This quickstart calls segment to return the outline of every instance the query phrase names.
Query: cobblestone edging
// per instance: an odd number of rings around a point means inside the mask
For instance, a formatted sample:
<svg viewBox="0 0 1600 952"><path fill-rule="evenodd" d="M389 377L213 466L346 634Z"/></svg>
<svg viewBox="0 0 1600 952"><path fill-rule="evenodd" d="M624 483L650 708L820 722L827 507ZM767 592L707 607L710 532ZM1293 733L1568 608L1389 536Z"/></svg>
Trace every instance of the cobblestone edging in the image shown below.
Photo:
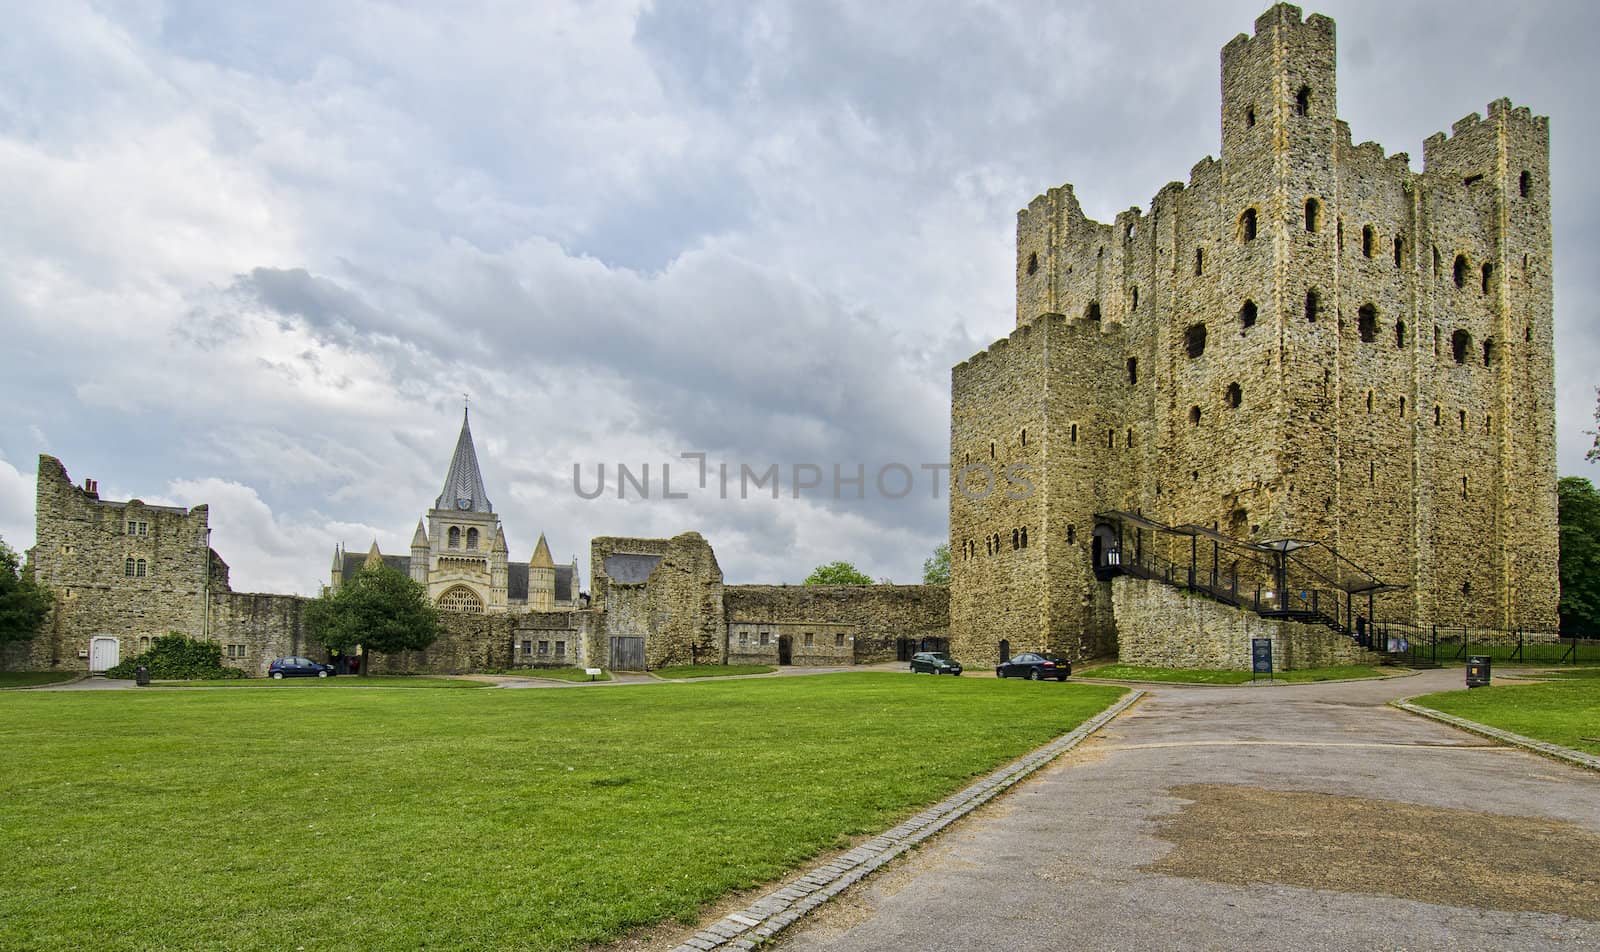
<svg viewBox="0 0 1600 952"><path fill-rule="evenodd" d="M1069 733L1003 767L908 820L736 912L728 914L676 947L672 952L706 952L717 949L751 949L774 936L813 909L996 796L1089 737L1146 693L1137 689Z"/></svg>
<svg viewBox="0 0 1600 952"><path fill-rule="evenodd" d="M1528 737L1411 703L1408 699L1390 702L1393 706L1418 715L1448 724L1467 731L1502 741L1547 756L1590 769L1600 770L1600 757L1562 746Z"/></svg>

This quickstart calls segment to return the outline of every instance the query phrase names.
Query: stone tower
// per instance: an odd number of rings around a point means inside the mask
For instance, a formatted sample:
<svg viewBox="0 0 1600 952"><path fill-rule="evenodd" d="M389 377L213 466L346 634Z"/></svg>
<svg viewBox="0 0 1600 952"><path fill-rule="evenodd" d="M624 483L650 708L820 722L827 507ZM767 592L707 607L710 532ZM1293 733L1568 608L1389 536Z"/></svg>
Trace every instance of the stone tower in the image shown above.
<svg viewBox="0 0 1600 952"><path fill-rule="evenodd" d="M527 606L530 611L550 611L555 609L555 587L556 567L552 557L544 534L541 532L533 554L528 563L528 583Z"/></svg>
<svg viewBox="0 0 1600 952"><path fill-rule="evenodd" d="M467 613L504 612L507 608L506 545L499 520L488 497L479 466L466 411L442 490L426 516L428 552L424 563L429 595L442 609ZM415 573L416 560L411 561Z"/></svg>
<svg viewBox="0 0 1600 952"><path fill-rule="evenodd" d="M1221 159L1206 158L1155 196L1148 212L1130 208L1108 225L1087 219L1069 185L1039 195L1018 215L1016 331L953 370L951 466L981 484L951 493L952 648L975 660L996 655L998 639L1082 656L1114 646L1116 624L1108 586L1094 571L1117 543L1102 515L1115 510L1258 541L1292 538L1321 541L1402 591L1385 597L1378 614L1386 620L1508 629L1555 627L1557 591L1548 121L1501 99L1424 143L1424 172L1373 143L1354 145L1337 112L1334 23L1278 3L1221 51ZM982 473L993 475L997 487L983 494ZM1010 466L1028 487L1004 478Z"/></svg>

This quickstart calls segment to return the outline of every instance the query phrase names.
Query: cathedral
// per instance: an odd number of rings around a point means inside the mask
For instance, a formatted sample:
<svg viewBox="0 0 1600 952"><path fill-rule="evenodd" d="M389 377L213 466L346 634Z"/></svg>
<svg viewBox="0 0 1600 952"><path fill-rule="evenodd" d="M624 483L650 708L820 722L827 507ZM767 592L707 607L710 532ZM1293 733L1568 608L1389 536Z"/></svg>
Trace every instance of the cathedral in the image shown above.
<svg viewBox="0 0 1600 952"><path fill-rule="evenodd" d="M504 530L488 496L477 458L466 411L443 487L432 508L418 522L408 556L381 554L376 543L364 554L335 549L330 583L335 589L358 572L369 558L376 557L424 586L435 605L444 611L471 614L573 610L582 607L576 556L569 565L556 566L542 532L527 563L510 563Z"/></svg>

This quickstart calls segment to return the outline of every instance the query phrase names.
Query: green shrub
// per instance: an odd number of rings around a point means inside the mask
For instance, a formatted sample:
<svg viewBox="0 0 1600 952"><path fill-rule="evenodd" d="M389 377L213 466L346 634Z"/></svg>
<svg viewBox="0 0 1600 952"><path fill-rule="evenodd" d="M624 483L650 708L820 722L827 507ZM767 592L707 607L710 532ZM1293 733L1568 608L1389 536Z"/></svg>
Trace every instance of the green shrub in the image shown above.
<svg viewBox="0 0 1600 952"><path fill-rule="evenodd" d="M191 639L177 632L155 638L150 649L107 670L106 677L116 679L134 679L138 666L147 665L151 679L172 680L213 680L242 678L246 675L241 669L223 666L220 645L216 643Z"/></svg>

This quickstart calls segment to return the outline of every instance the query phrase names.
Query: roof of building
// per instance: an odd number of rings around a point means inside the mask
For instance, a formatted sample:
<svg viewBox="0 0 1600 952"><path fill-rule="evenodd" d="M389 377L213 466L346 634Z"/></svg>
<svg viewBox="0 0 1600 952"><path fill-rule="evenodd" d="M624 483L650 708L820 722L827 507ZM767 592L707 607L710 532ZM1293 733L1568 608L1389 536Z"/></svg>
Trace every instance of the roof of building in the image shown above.
<svg viewBox="0 0 1600 952"><path fill-rule="evenodd" d="M463 422L441 494L436 498L435 509L490 513L494 510L487 495L477 459L466 411L464 409Z"/></svg>
<svg viewBox="0 0 1600 952"><path fill-rule="evenodd" d="M526 601L528 597L529 585L528 566L511 562L507 567L507 599L512 602Z"/></svg>
<svg viewBox="0 0 1600 952"><path fill-rule="evenodd" d="M554 563L544 533L541 532L529 564L534 567L543 568L554 568Z"/></svg>
<svg viewBox="0 0 1600 952"><path fill-rule="evenodd" d="M606 556L603 563L605 573L612 582L626 584L645 583L663 557L659 555L648 555L620 553Z"/></svg>
<svg viewBox="0 0 1600 952"><path fill-rule="evenodd" d="M574 568L570 566L556 566L554 573L554 599L558 602L571 602L574 598L573 586L574 574Z"/></svg>
<svg viewBox="0 0 1600 952"><path fill-rule="evenodd" d="M359 572L368 558L370 553L358 553L346 551L343 555L343 563L341 567L341 581L349 581ZM381 555L382 560L385 565L410 577L410 557L397 555Z"/></svg>

